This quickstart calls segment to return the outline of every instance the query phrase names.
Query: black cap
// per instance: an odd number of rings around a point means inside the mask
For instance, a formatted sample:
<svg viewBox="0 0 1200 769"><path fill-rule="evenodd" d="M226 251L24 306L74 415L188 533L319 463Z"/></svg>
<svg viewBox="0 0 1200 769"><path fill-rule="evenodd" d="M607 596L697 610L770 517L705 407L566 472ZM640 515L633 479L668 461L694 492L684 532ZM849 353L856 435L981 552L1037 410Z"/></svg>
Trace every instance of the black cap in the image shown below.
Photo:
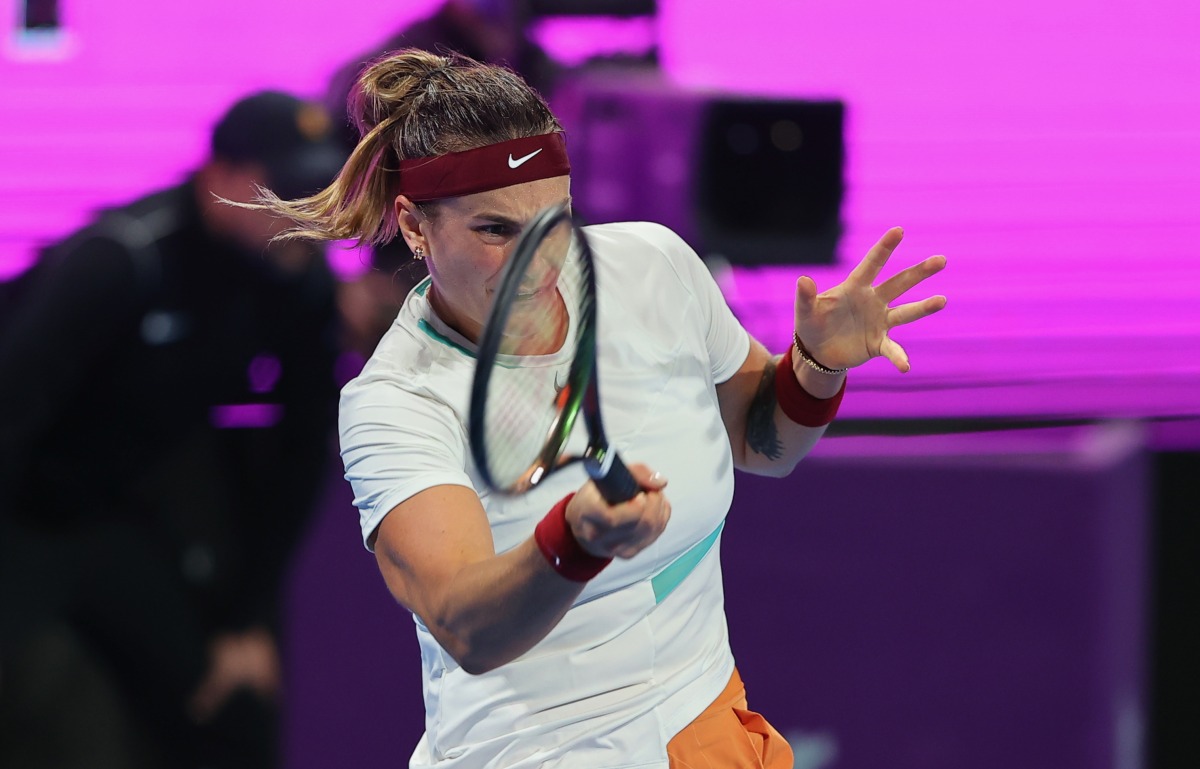
<svg viewBox="0 0 1200 769"><path fill-rule="evenodd" d="M306 101L281 91L262 91L247 96L235 103L217 123L212 136L212 151L215 156L234 163L253 162L263 165L268 175L267 186L283 199L293 199L315 193L329 184L341 168L347 156L346 148L334 138L330 116L321 104Z"/></svg>

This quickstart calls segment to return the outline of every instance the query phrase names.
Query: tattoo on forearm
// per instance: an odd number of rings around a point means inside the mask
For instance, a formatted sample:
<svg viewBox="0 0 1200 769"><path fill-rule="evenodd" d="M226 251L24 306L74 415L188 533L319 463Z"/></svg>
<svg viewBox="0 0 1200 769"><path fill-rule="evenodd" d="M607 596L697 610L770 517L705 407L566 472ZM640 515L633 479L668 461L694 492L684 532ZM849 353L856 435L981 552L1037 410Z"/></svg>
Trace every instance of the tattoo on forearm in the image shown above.
<svg viewBox="0 0 1200 769"><path fill-rule="evenodd" d="M774 383L776 370L776 362L770 359L765 368L756 393L751 403L747 419L746 440L749 447L755 452L772 460L778 460L782 455L782 446L774 420L774 416L777 403L775 395Z"/></svg>

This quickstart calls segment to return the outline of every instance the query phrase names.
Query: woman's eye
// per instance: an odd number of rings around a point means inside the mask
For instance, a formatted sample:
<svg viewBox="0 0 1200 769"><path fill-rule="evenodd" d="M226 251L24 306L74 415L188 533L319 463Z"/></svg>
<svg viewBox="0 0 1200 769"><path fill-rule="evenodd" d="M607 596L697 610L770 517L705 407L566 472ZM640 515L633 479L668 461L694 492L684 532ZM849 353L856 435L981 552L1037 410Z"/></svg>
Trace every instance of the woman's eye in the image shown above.
<svg viewBox="0 0 1200 769"><path fill-rule="evenodd" d="M510 234L510 229L507 225L499 224L495 224L491 225L487 225L477 228L477 231L487 235L500 237Z"/></svg>

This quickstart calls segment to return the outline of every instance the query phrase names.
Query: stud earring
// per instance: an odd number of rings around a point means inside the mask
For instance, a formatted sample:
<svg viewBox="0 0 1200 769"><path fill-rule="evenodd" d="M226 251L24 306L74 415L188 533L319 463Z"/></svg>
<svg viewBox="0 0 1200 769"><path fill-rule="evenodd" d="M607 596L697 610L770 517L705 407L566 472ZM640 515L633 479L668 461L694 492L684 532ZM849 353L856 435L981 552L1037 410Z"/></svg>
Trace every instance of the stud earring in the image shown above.
<svg viewBox="0 0 1200 769"><path fill-rule="evenodd" d="M413 256L416 260L420 261L424 259L425 255L424 250L422 246L416 246L413 252Z"/></svg>

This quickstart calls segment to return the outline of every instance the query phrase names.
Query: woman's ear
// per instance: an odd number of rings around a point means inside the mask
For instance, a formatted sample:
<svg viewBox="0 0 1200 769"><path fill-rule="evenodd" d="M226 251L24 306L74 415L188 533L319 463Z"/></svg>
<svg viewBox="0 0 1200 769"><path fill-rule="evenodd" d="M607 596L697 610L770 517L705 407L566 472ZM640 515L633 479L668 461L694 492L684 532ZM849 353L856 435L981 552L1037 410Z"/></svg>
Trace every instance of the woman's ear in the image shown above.
<svg viewBox="0 0 1200 769"><path fill-rule="evenodd" d="M398 195L394 201L395 211L399 234L403 237L410 250L415 251L418 246L427 250L427 244L421 228L428 220L415 203L403 195Z"/></svg>

